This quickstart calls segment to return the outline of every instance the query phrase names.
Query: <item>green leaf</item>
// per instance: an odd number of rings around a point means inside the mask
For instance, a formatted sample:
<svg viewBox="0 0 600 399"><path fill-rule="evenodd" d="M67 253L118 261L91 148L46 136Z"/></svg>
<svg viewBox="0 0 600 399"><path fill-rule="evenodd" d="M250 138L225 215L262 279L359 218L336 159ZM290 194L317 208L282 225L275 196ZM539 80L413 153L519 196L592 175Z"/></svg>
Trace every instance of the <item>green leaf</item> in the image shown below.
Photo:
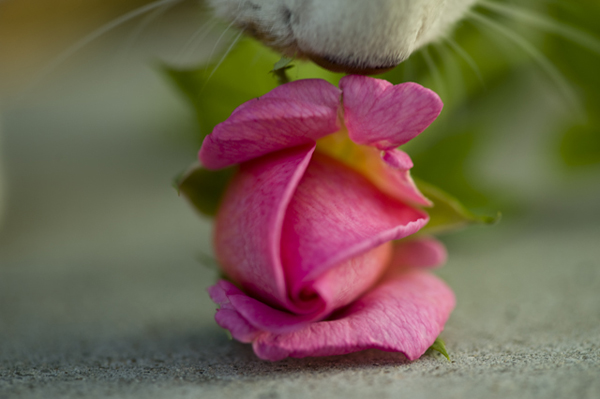
<svg viewBox="0 0 600 399"><path fill-rule="evenodd" d="M451 360L448 353L447 352L444 341L440 338L438 337L428 350L429 351L436 351L442 354L448 361L452 361Z"/></svg>
<svg viewBox="0 0 600 399"><path fill-rule="evenodd" d="M472 213L455 198L435 186L425 182L415 179L416 184L421 192L434 203L434 206L426 210L430 217L430 221L419 233L436 234L464 227L472 223L495 224L502 218L499 212L496 216L480 216Z"/></svg>
<svg viewBox="0 0 600 399"><path fill-rule="evenodd" d="M184 173L175 180L175 185L179 193L184 195L188 199L195 209L206 216L212 217L216 215L221 200L229 182L236 168L228 168L216 171L206 170L197 164L188 171Z"/></svg>

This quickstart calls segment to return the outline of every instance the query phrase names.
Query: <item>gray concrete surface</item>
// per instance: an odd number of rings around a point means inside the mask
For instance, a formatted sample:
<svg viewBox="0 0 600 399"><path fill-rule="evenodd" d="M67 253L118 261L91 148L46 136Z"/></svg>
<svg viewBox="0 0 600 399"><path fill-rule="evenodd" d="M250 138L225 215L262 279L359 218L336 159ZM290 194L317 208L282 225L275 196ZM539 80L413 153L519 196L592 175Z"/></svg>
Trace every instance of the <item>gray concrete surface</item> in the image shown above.
<svg viewBox="0 0 600 399"><path fill-rule="evenodd" d="M347 356L268 363L255 358L249 346L230 341L212 322L213 307L202 290L212 276L193 261L157 252L155 261L131 268L132 259L103 268L101 263L84 270L57 271L28 268L2 273L3 321L12 316L10 331L3 330L0 360L0 397L246 397L253 398L340 397L397 397L426 398L443 397L594 398L600 396L600 276L598 265L600 230L595 226L532 234L528 229L504 226L493 232L479 231L451 242L452 259L441 275L454 287L458 297L458 306L443 334L452 358L452 363L435 354L410 363L400 355L371 351Z"/></svg>
<svg viewBox="0 0 600 399"><path fill-rule="evenodd" d="M152 71L140 72L139 66L115 79L78 79L78 89L35 100L3 114L4 160L8 178L8 207L0 241L0 398L107 397L132 398L295 398L306 397L345 398L599 398L600 394L600 182L596 169L572 179L561 176L539 178L535 185L523 183L522 198L529 211L491 228L475 228L445 238L450 251L450 263L438 273L455 289L459 303L443 334L453 361L434 354L410 363L398 354L369 351L346 356L315 359L291 359L271 364L257 359L249 347L229 340L212 320L214 309L204 290L214 280L215 272L201 263L199 254L210 252L210 224L193 214L169 185L171 177L193 160L195 149L185 135L174 140L174 132L189 130L187 110ZM533 162L548 175L556 170L544 167L535 151L512 153L511 164L523 166ZM502 160L497 151L513 148L516 134L493 144L480 158ZM528 122L546 130L550 107ZM490 175L521 175L514 167L505 173L496 167ZM525 139L536 149L535 130Z"/></svg>

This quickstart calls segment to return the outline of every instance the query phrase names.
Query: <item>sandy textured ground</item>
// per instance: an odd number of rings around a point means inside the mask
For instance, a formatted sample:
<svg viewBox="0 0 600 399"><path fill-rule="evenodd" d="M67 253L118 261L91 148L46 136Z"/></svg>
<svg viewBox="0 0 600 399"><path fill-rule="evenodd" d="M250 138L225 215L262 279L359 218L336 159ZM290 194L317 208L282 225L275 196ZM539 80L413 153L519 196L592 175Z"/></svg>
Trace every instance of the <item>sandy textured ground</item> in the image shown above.
<svg viewBox="0 0 600 399"><path fill-rule="evenodd" d="M250 348L230 340L213 322L214 307L204 290L214 279L214 271L202 265L200 253L210 251L209 224L195 216L169 186L170 177L185 167L195 151L186 140L167 140L165 135L185 128L186 110L150 72L140 79L138 69L125 79L139 90L134 95L125 87L96 82L95 86L107 86L91 98L63 94L60 99L44 100L4 113L4 162L8 174L9 206L0 243L0 398L94 397L169 398L187 397L302 398L309 396L351 398L376 397L389 398L596 398L600 395L600 186L597 172L579 180L539 186L525 183L522 195L530 209L520 217L507 217L499 227L473 229L446 238L450 251L450 263L438 273L455 289L459 303L443 334L452 357L451 363L436 354L409 363L400 355L371 351L347 356L266 363L255 358ZM523 165L531 161L530 154L512 155L511 165ZM493 170L496 175L528 173L514 168ZM495 146L502 151L513 148L508 141Z"/></svg>

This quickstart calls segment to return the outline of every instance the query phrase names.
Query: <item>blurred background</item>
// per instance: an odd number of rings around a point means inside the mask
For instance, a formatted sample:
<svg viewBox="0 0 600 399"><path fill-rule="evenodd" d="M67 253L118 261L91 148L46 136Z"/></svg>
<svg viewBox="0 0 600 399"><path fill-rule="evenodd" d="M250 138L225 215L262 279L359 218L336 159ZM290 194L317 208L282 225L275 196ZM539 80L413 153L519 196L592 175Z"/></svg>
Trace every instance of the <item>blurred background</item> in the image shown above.
<svg viewBox="0 0 600 399"><path fill-rule="evenodd" d="M99 368L108 359L134 374L157 358L171 367L194 364L222 364L213 374L232 373L233 362L253 362L248 350L226 340L211 319L215 310L204 290L216 277L211 258L210 220L195 214L171 186L173 178L195 160L201 137L243 101L259 95L277 84L268 71L280 57L216 20L203 2L188 1L156 3L151 9L147 0L0 0L0 305L0 364L6 377L27 369L30 376L2 387L22 394L37 390L40 382L55 388L67 377L53 377L38 370L66 370L78 376L102 375L95 382L113 383ZM500 226L474 227L442 238L450 249L450 262L439 274L457 291L458 306L443 336L459 365L483 351L504 357L509 352L536 355L546 349L560 357L575 348L590 355L587 369L558 369L552 381L583 381L600 391L585 370L597 370L600 344L600 248L600 4L596 0L556 1L483 2L445 41L429 46L383 77L395 83L414 80L438 92L446 104L442 115L427 131L405 147L415 162L414 175L442 187L479 214L504 213ZM336 83L340 76L296 61L290 77L322 77ZM190 103L188 87L200 88L204 94ZM523 362L513 373L527 369ZM147 376L135 381L150 382Z"/></svg>

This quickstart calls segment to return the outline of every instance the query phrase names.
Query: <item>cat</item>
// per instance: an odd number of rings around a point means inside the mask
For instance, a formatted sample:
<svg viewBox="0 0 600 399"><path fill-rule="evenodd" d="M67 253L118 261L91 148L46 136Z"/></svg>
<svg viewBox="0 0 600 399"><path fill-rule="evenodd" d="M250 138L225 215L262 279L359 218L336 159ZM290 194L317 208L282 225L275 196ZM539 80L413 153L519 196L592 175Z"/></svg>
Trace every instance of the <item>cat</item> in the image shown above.
<svg viewBox="0 0 600 399"><path fill-rule="evenodd" d="M455 23L461 19L477 0L265 0L208 0L216 14L271 47L290 57L307 58L327 69L337 72L369 74L381 73L393 68L409 57L412 52L448 34Z"/></svg>

